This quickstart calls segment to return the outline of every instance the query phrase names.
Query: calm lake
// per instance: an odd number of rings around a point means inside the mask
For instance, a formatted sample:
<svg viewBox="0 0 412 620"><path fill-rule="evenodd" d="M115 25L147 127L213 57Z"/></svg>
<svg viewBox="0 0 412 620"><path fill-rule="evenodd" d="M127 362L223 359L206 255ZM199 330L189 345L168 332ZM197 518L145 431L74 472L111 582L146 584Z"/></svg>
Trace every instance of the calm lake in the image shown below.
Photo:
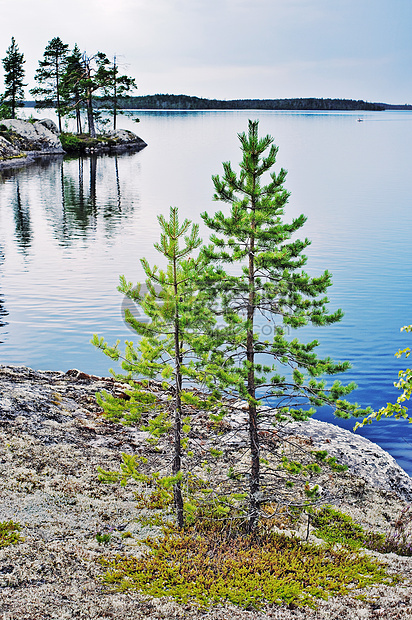
<svg viewBox="0 0 412 620"><path fill-rule="evenodd" d="M327 269L332 272L334 284L329 293L331 311L340 307L346 313L342 322L329 328L300 330L301 339L319 338L321 345L317 351L338 360L350 360L354 368L341 378L345 381L355 380L359 386L352 399L378 409L399 394L393 386L399 369L406 367L407 360L394 358L396 350L412 345L412 336L400 331L401 326L412 323L412 177L411 172L412 112L314 113L255 111L160 112L138 111L139 125L130 118L120 119L120 125L138 133L149 145L137 154L45 161L20 170L0 171L0 363L23 364L38 369L66 370L74 367L93 374L108 375L111 360L88 344L93 333L103 335L109 343L134 337L122 321L122 296L116 291L119 273L136 282L142 280L141 257L147 257L152 264L158 260L153 245L160 235L156 216L177 205L181 216L200 221L199 213L226 207L212 201L213 189L211 174L221 174L223 160L236 164L241 160L237 132L246 131L248 118L260 120L260 134L270 133L279 147L278 164L288 170L286 187L291 193L287 218L303 213L309 218L300 235L311 239L307 269L313 276ZM412 476L412 425L402 421L385 420L359 431L391 453L405 470ZM329 412L321 410L316 417L329 421L335 421ZM352 429L355 421L335 420L338 425ZM203 239L208 239L208 231L201 225Z"/></svg>

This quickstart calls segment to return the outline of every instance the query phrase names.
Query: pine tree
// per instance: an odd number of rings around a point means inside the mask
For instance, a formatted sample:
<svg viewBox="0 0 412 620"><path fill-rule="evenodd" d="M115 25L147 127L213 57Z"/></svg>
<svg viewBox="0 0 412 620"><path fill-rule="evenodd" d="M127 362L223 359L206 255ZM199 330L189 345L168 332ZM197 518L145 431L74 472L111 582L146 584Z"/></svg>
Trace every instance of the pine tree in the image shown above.
<svg viewBox="0 0 412 620"><path fill-rule="evenodd" d="M174 502L178 528L184 527L184 505L181 485L183 453L191 457L188 435L190 431L190 420L184 416L183 407L185 403L198 408L208 407L213 401L213 397L201 393L197 397L189 387L202 380L202 371L198 369L196 352L199 348L198 340L203 338L203 333L206 329L210 332L214 319L205 306L206 293L199 292L197 285L198 275L208 268L201 254L196 259L191 256L202 243L198 234L199 226L186 219L180 224L177 208L171 208L168 222L162 215L158 219L162 231L160 241L154 246L167 262L166 270L151 267L146 259L140 259L147 277L146 283L148 291L146 295L141 294L141 287L129 282L122 275L119 291L140 304L149 322L136 319L129 309L125 311L125 319L130 327L141 337L136 347L132 342L126 342L126 350L122 365L133 388L130 401L113 398L107 393L97 399L107 412L118 419L139 421L142 409L137 403L146 399L138 383L133 383L133 378L161 379L165 388L171 386L173 393L174 420L171 424L173 429L173 460L171 470L173 485ZM169 431L170 426L164 412L147 421L145 428L157 436ZM102 339L95 335L91 342L117 361L121 356L117 345L111 348ZM137 418L130 414L130 407L138 411ZM116 374L117 378L124 380L125 376ZM150 408L144 412L150 415Z"/></svg>
<svg viewBox="0 0 412 620"><path fill-rule="evenodd" d="M61 120L62 114L61 91L61 80L64 73L65 73L69 46L63 43L59 37L55 37L50 41L46 47L43 55L43 59L39 61L39 66L35 74L35 79L39 86L29 91L36 99L36 107L41 108L48 108L56 106L56 111L58 118L59 131L62 132L62 125Z"/></svg>
<svg viewBox="0 0 412 620"><path fill-rule="evenodd" d="M116 130L117 126L117 115L125 113L119 108L119 99L123 99L130 94L129 93L137 88L135 79L125 75L120 75L116 56L115 55L112 63L107 59L102 68L103 88L103 105L113 117L113 129ZM104 77L103 75L104 70L106 74Z"/></svg>
<svg viewBox="0 0 412 620"><path fill-rule="evenodd" d="M84 74L84 69L82 63L82 54L76 43L71 53L67 56L65 64L65 71L62 76L60 83L60 90L62 98L62 115L76 118L77 133L82 134L81 107L84 96L82 85L82 81Z"/></svg>
<svg viewBox="0 0 412 620"><path fill-rule="evenodd" d="M6 88L3 98L3 101L8 104L11 110L11 116L14 120L16 117L16 108L24 106L24 86L27 86L23 82L25 74L25 71L23 66L25 62L23 53L20 53L14 37L12 37L10 46L6 51L6 56L1 60L5 71L5 75L4 80Z"/></svg>
<svg viewBox="0 0 412 620"><path fill-rule="evenodd" d="M114 119L114 128L116 128L116 120L119 109L119 97L124 97L128 92L136 87L134 79L124 75L120 75L116 59L112 64L104 52L98 52L90 57L85 51L81 54L79 49L76 45L71 55L66 59L67 67L62 79L62 91L65 101L65 113L70 114L70 110L76 110L77 125L79 134L80 120L80 108L85 106L86 110L89 132L92 138L96 137L96 121L101 116L98 107L102 107L101 102L96 99L101 95L103 104L107 104Z"/></svg>
<svg viewBox="0 0 412 620"><path fill-rule="evenodd" d="M95 109L94 101L97 93L103 86L106 79L105 66L108 61L106 55L100 52L90 57L86 52L81 53L79 49L76 45L72 53L67 59L67 65L66 70L62 78L61 91L65 101L64 109L64 113L70 115L70 111L76 111L77 128L79 134L81 129L80 109L85 106L86 110L89 133L91 138L96 138L96 119L98 115Z"/></svg>
<svg viewBox="0 0 412 620"><path fill-rule="evenodd" d="M249 121L248 134L239 134L243 158L237 175L229 162L223 164L224 176L213 176L215 191L214 199L231 205L229 213L202 214L203 220L212 231L211 240L214 246L204 249L206 258L214 268L214 275L206 278L202 285L209 289L211 304L218 296L224 324L220 331L221 345L216 347L216 337L208 343L213 352L215 382L227 398L235 396L247 402L249 446L250 454L248 523L251 531L257 526L261 506L267 499L263 493L261 464L264 460L264 443L261 433L279 420L290 419L305 420L315 412L312 406L331 405L337 415L346 416L356 413L358 406L341 399L356 387L353 383L344 386L337 380L329 389L321 376L342 373L350 367L349 362L335 363L329 358L320 359L315 352L317 340L305 344L288 336L289 331L311 324L318 326L330 325L341 320L343 315L340 310L329 314L326 307L328 300L324 295L331 283L331 274L327 271L318 277L311 277L302 269L308 259L303 253L310 243L308 239L292 241L292 236L304 225L306 218L302 215L288 223L282 219L289 195L283 186L286 175L284 168L277 174L272 171L278 150L271 136L258 138L258 121ZM273 323L273 338L269 340L259 334L259 314ZM267 184L263 183L265 173L270 173ZM224 269L225 263L231 268L227 273Z"/></svg>

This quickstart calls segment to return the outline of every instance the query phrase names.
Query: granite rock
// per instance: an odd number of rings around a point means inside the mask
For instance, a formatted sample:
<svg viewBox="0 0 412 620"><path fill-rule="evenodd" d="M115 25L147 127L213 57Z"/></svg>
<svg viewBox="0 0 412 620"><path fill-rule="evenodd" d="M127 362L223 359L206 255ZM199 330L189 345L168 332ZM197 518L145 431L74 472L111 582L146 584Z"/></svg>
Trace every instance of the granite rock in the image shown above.
<svg viewBox="0 0 412 620"><path fill-rule="evenodd" d="M63 154L64 151L57 135L44 124L45 120L32 123L17 119L2 120L1 125L5 127L10 133L10 142L22 152L39 152L42 154Z"/></svg>

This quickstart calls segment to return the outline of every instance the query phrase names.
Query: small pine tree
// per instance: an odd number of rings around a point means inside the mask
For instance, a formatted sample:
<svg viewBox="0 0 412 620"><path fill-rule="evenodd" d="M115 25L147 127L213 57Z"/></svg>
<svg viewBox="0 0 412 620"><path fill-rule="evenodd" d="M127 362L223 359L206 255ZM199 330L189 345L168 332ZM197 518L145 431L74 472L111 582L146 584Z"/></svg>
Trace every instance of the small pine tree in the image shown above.
<svg viewBox="0 0 412 620"><path fill-rule="evenodd" d="M2 100L10 106L12 120L16 118L16 108L24 106L24 86L26 86L23 81L25 75L24 64L25 62L23 53L20 53L14 37L12 37L10 46L6 51L6 56L2 60L5 73L4 81L6 89Z"/></svg>
<svg viewBox="0 0 412 620"><path fill-rule="evenodd" d="M61 119L62 115L61 92L61 83L62 75L65 73L69 46L63 43L59 37L55 37L50 41L46 47L43 55L43 59L39 61L39 66L35 74L35 80L40 85L29 91L36 99L36 107L41 108L48 108L56 106L56 111L58 118L59 131L62 132L62 126Z"/></svg>
<svg viewBox="0 0 412 620"><path fill-rule="evenodd" d="M112 418L125 419L125 409L130 421L130 410L134 408L138 415L133 421L138 422L140 414L147 401L138 383L134 382L133 378L161 379L165 388L171 387L173 395L174 420L169 424L166 413L162 412L149 420L144 428L158 437L173 427L173 455L172 472L174 501L178 527L184 527L184 505L181 485L183 452L190 456L188 437L190 430L190 419L184 416L183 407L185 403L197 408L210 406L213 397L200 393L197 397L191 389L185 388L184 382L189 381L188 387L202 381L202 373L199 369L200 360L194 352L199 349L198 340L203 338L203 333L207 327L209 332L214 319L205 306L206 294L198 291L197 286L198 277L207 267L202 254L195 258L191 256L202 243L198 235L199 226L186 219L180 224L177 208L171 208L169 222L162 215L158 218L162 231L160 241L155 247L168 263L165 270L150 266L146 259L141 260L147 279L148 294L142 295L140 286L136 287L122 276L118 291L140 304L149 322L136 319L129 309L125 309L125 319L130 327L141 337L136 347L132 342L126 342L126 350L122 365L128 376L116 374L117 378L130 380L133 388L129 395L131 400L116 399L105 394L97 400ZM121 357L117 343L115 347L110 347L96 334L91 342L116 361ZM145 410L150 414L150 407Z"/></svg>
<svg viewBox="0 0 412 620"><path fill-rule="evenodd" d="M209 273L203 284L209 291L211 301L220 298L220 310L225 323L220 332L221 346L215 347L216 337L208 345L213 352L215 381L227 398L235 396L247 402L250 457L249 486L249 530L255 529L259 517L261 504L268 500L263 494L261 464L264 460L262 432L281 419L305 420L315 412L311 406L331 405L337 415L348 416L357 412L357 406L342 399L356 387L353 383L346 386L337 381L328 389L320 376L341 373L351 367L347 362L335 364L330 358L320 359L316 354L317 340L305 344L288 336L288 332L307 325L326 326L340 321L343 315L340 310L329 314L326 308L328 300L324 295L331 282L331 275L326 271L318 277L310 277L303 269L307 259L303 253L310 243L308 239L292 241L292 236L304 225L306 218L302 215L288 223L282 221L289 195L283 186L287 174L282 168L278 174L271 171L276 161L277 149L271 136L258 138L258 121L249 121L249 131L239 135L243 157L238 175L229 163L223 163L224 176L213 176L215 191L214 199L230 205L229 213L202 214L203 220L212 231L211 240L214 246L204 249L206 258L214 268L213 274ZM259 313L272 322L274 335L271 341L261 336L258 329ZM270 173L267 184L263 184L264 173ZM231 268L227 273L224 269L225 263Z"/></svg>

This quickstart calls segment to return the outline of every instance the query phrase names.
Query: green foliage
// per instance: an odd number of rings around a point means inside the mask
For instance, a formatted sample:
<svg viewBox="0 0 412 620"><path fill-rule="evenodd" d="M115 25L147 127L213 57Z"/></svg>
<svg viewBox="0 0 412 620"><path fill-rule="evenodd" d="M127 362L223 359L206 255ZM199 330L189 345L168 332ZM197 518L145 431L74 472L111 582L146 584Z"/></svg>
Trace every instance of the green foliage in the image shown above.
<svg viewBox="0 0 412 620"><path fill-rule="evenodd" d="M103 97L103 101L113 115L115 129L117 113L120 113L118 102L119 97L127 98L128 92L136 88L135 80L126 75L119 75L119 68L115 58L112 64L104 52L99 52L90 56L85 52L81 53L80 49L76 45L70 55L64 57L65 70L59 83L59 90L62 100L62 114L70 116L76 116L78 133L82 132L80 112L81 107L85 107L87 112L89 133L92 138L96 138L96 120L105 125L98 108L102 103L99 93Z"/></svg>
<svg viewBox="0 0 412 620"><path fill-rule="evenodd" d="M3 102L3 97L0 96L0 120L6 119L10 119L12 116L12 112L11 108L8 104ZM0 131L8 130L7 129L3 124L4 129L1 129L1 124L0 127Z"/></svg>
<svg viewBox="0 0 412 620"><path fill-rule="evenodd" d="M112 537L111 534L107 533L100 533L99 531L96 535L96 539L99 544L107 544L110 542Z"/></svg>
<svg viewBox="0 0 412 620"><path fill-rule="evenodd" d="M89 150L102 145L114 145L115 141L102 135L92 139L88 134L75 134L67 132L62 132L59 136L62 146L67 153L83 153Z"/></svg>
<svg viewBox="0 0 412 620"><path fill-rule="evenodd" d="M115 131L117 124L117 115L126 113L120 108L120 99L124 106L129 97L129 93L133 91L137 88L135 79L125 75L120 75L119 66L115 55L112 63L106 56L102 61L100 78L102 82L102 89L103 97L99 104L103 106L113 117L113 128Z"/></svg>
<svg viewBox="0 0 412 620"><path fill-rule="evenodd" d="M24 79L25 71L23 66L25 62L24 55L20 53L14 37L12 37L11 44L6 51L6 56L1 60L5 71L4 81L6 88L3 97L3 102L5 102L11 111L11 118L16 118L16 108L24 106L24 85Z"/></svg>
<svg viewBox="0 0 412 620"><path fill-rule="evenodd" d="M182 498L186 522L200 528L211 526L216 521L219 528L231 527L231 520L238 519L242 527L246 520L245 501L247 494L239 492L224 492L212 487L205 479L189 471L180 471L175 475L161 475L157 472L144 473L143 468L148 469L148 458L123 453L120 471L106 471L98 466L99 481L107 484L118 483L124 486L130 481L140 482L139 489L135 494L137 511L158 511L158 514L147 517L138 516L139 523L153 517L157 525L165 522L165 517L174 506L174 487L179 483L182 493Z"/></svg>
<svg viewBox="0 0 412 620"><path fill-rule="evenodd" d="M107 393L98 398L106 416L127 423L140 423L140 428L150 434L149 442L155 444L164 436L172 434L174 449L172 472L174 483L174 497L178 522L182 527L184 509L180 478L183 457L192 455L190 436L190 417L183 415L183 406L187 405L194 409L209 408L217 402L213 393L193 392L192 385L202 383L204 376L201 354L197 353L203 330L214 320L206 306L207 295L197 288L198 275L207 268L203 256L192 257L201 243L198 233L199 227L186 219L180 224L177 208L171 208L169 220L162 216L158 218L161 229L160 242L154 246L166 260L166 268L151 267L144 257L141 262L146 275L147 294L142 294L140 285L135 286L121 275L119 291L140 305L148 320L139 320L126 308L125 320L140 338L136 346L132 341L126 341L126 349L123 355L119 352L118 343L111 347L100 337L94 336L91 342L114 360L122 359L122 369L128 373L122 378L130 383L131 388L127 393L127 399L111 398ZM161 380L166 388L171 388L170 401L159 408L154 399L139 388L133 377Z"/></svg>
<svg viewBox="0 0 412 620"><path fill-rule="evenodd" d="M39 85L29 91L36 99L36 108L48 108L56 106L56 111L58 118L59 131L62 132L62 125L61 121L63 104L61 100L62 94L61 81L66 69L69 46L63 43L59 37L55 37L50 41L46 47L43 55L43 59L39 61L39 66L35 74L35 80Z"/></svg>
<svg viewBox="0 0 412 620"><path fill-rule="evenodd" d="M348 466L340 464L336 462L336 457L328 457L328 453L325 449L324 451L312 451L312 453L318 461L328 464L332 470L338 472L343 471L347 471Z"/></svg>
<svg viewBox="0 0 412 620"><path fill-rule="evenodd" d="M76 43L71 53L65 58L65 70L60 81L59 87L62 99L61 104L61 114L70 118L76 118L77 130L78 135L82 133L81 106L82 106L85 94L82 81L84 74L84 70L81 51Z"/></svg>
<svg viewBox="0 0 412 620"><path fill-rule="evenodd" d="M147 538L142 542L148 549L138 558L119 558L101 561L107 570L103 580L117 591L138 590L144 594L157 597L170 596L181 603L195 603L203 609L215 604L229 602L245 609L259 609L268 604L283 604L316 607L316 599L345 594L354 588L363 588L378 583L394 585L399 580L388 575L382 565L372 559L344 549L321 548L303 543L297 539L271 533L252 536L240 536L218 533L214 529L200 532L191 527L177 533L172 529L165 529L165 536L159 539Z"/></svg>
<svg viewBox="0 0 412 620"><path fill-rule="evenodd" d="M129 425L141 423L142 419L146 419L152 412L156 410L157 400L155 395L139 388L138 384L132 383L131 389L126 391L124 398L118 398L114 397L104 390L96 395L96 401L104 410L106 419L116 422L120 422L125 425ZM150 420L148 430L154 432L154 436L159 436L153 425L153 420ZM161 431L166 432L163 426Z"/></svg>
<svg viewBox="0 0 412 620"><path fill-rule="evenodd" d="M25 539L20 536L21 527L20 524L13 522L11 519L10 521L0 522L0 548L16 544L17 544Z"/></svg>
<svg viewBox="0 0 412 620"><path fill-rule="evenodd" d="M209 293L210 305L219 300L216 310L224 323L204 343L210 350L208 387L217 389L226 399L235 398L246 402L248 409L248 427L251 451L250 472L250 528L257 521L261 502L261 480L260 465L262 442L258 431L281 420L305 420L313 414L316 407L330 405L337 416L347 417L366 413L344 398L356 387L354 383L342 385L338 380L328 387L322 376L339 374L351 367L348 362L335 363L329 358L319 358L315 351L320 343L316 340L305 344L293 336L293 331L310 324L321 327L339 322L343 315L342 310L328 313L326 292L331 284L331 274L327 271L316 277L309 276L304 270L307 259L304 253L311 241L293 238L307 220L302 214L290 222L283 221L289 194L284 187L286 172L283 168L277 173L273 171L278 151L271 136L258 137L258 122L249 121L248 133L239 134L242 156L239 172L235 172L230 162L223 163L223 176L214 176L215 200L228 204L228 212L219 211L212 216L204 212L201 217L210 229L212 246L204 248L204 254L211 267L203 278L202 285ZM273 337L270 341L259 332L259 318L263 316L273 324Z"/></svg>
<svg viewBox="0 0 412 620"><path fill-rule="evenodd" d="M70 133L61 133L59 137L63 148L67 152L76 152L84 150L84 141L78 136L74 134Z"/></svg>
<svg viewBox="0 0 412 620"><path fill-rule="evenodd" d="M387 534L365 531L363 527L353 521L351 517L329 506L325 506L316 511L310 512L312 523L316 528L314 532L317 537L321 538L330 544L338 544L347 546L353 549L357 549L361 547L377 551L381 553L395 553L408 556L412 556L412 511L411 506L406 506L392 525Z"/></svg>
<svg viewBox="0 0 412 620"><path fill-rule="evenodd" d="M321 538L331 544L339 544L346 545L352 548L359 548L365 545L367 536L363 528L359 525L353 522L351 517L329 506L325 506L314 512L311 518L313 524L315 528L314 533L317 537Z"/></svg>
<svg viewBox="0 0 412 620"><path fill-rule="evenodd" d="M395 403L387 403L386 407L382 407L379 411L371 413L360 422L356 422L354 429L361 428L367 424L371 424L375 420L379 421L383 417L387 418L394 416L398 420L402 418L412 422L412 416L408 415L408 408L404 403L409 400L412 394L412 369L408 368L404 370L400 370L398 374L398 381L394 383L395 387L402 391ZM403 354L407 359L411 353L411 349L408 347L394 354L397 358L401 358ZM402 326L401 331L412 332L412 325Z"/></svg>
<svg viewBox="0 0 412 620"><path fill-rule="evenodd" d="M338 99L306 98L271 99L249 99L227 100L208 99L184 95L156 94L151 95L132 97L127 103L128 107L135 109L174 109L178 110L189 109L197 109L201 110L210 109L214 110L218 109L273 110L385 110L385 105L367 102L360 100Z"/></svg>

